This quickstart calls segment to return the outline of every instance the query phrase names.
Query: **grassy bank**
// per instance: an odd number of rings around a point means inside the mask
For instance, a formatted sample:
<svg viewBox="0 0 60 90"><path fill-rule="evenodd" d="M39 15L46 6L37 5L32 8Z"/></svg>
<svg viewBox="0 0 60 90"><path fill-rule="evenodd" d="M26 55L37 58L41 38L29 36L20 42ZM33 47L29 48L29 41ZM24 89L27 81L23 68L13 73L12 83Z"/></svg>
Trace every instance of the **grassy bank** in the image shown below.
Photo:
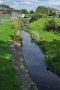
<svg viewBox="0 0 60 90"><path fill-rule="evenodd" d="M0 19L12 19L9 17L0 17Z"/></svg>
<svg viewBox="0 0 60 90"><path fill-rule="evenodd" d="M9 49L9 40L12 40L14 35L14 28L12 28L12 23L11 25L12 21L8 21L10 22L6 22L2 24L0 24L0 90L22 90L20 86L19 87L21 80L18 80L17 76L16 78L16 71L13 65L11 55L9 52L8 47Z"/></svg>
<svg viewBox="0 0 60 90"><path fill-rule="evenodd" d="M9 49L9 40L13 40L15 38L13 37L17 35L19 36L15 39L19 40L17 39L22 40L22 37L20 37L20 32L19 34L20 31L23 27L23 25L29 23L29 20L23 19L20 20L22 21L17 20L11 21L6 22L2 24L0 24L0 90L22 90L21 85L20 87L21 79L18 80L17 76L16 78L16 71L14 67L14 65L12 61L12 58L10 57L12 57L10 53L9 52L8 47Z"/></svg>
<svg viewBox="0 0 60 90"><path fill-rule="evenodd" d="M52 30L48 32L47 30L44 30L44 25L46 21L51 20L51 18L40 18L39 20L35 21L32 23L28 25L28 29L25 30L27 31L31 34L32 40L34 40L39 46L42 50L45 55L46 58L45 63L47 65L48 69L49 69L53 72L59 75L60 77L60 32L55 32L57 31L52 32L54 31ZM55 18L55 22L57 26L58 25L60 24L60 18Z"/></svg>

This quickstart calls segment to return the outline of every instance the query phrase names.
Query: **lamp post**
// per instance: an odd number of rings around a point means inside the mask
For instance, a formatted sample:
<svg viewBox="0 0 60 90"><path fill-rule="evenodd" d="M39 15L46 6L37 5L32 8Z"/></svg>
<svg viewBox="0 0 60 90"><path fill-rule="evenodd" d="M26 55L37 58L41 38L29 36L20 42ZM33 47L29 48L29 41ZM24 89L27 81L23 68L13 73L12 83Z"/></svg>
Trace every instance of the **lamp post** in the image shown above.
<svg viewBox="0 0 60 90"><path fill-rule="evenodd" d="M19 1L19 21L20 19L20 0Z"/></svg>

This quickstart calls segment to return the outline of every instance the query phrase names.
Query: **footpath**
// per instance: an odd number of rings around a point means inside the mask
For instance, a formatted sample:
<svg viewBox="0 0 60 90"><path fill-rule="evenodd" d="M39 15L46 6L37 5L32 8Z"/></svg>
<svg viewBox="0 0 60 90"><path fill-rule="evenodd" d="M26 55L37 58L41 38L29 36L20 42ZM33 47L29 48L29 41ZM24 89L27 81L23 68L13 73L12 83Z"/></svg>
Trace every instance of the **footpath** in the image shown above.
<svg viewBox="0 0 60 90"><path fill-rule="evenodd" d="M9 42L10 45L9 50L12 55L12 59L15 67L17 71L17 74L16 74L19 79L21 78L22 82L21 81L21 85L23 89L24 90L38 90L36 86L32 80L31 78L26 64L22 53L22 49L21 44L14 44L14 41L12 40L10 41Z"/></svg>

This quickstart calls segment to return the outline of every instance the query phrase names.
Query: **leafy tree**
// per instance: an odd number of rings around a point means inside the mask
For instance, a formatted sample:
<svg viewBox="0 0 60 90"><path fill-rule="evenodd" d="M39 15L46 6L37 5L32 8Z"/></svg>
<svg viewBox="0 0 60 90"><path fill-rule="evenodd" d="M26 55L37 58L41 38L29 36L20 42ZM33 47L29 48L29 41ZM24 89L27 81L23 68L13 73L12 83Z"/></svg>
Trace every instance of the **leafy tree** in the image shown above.
<svg viewBox="0 0 60 90"><path fill-rule="evenodd" d="M56 12L51 12L47 15L52 16L56 16Z"/></svg>
<svg viewBox="0 0 60 90"><path fill-rule="evenodd" d="M48 14L48 9L46 7L42 6L38 6L35 12L39 13L37 12L39 12L43 14Z"/></svg>
<svg viewBox="0 0 60 90"><path fill-rule="evenodd" d="M52 13L52 10L50 10L50 13Z"/></svg>
<svg viewBox="0 0 60 90"><path fill-rule="evenodd" d="M14 8L9 7L9 5L2 4L1 6L0 4L0 7L3 7L12 9Z"/></svg>
<svg viewBox="0 0 60 90"><path fill-rule="evenodd" d="M28 13L26 9L22 9L20 10L21 14L27 14Z"/></svg>
<svg viewBox="0 0 60 90"><path fill-rule="evenodd" d="M35 12L32 10L31 9L30 14L33 14Z"/></svg>
<svg viewBox="0 0 60 90"><path fill-rule="evenodd" d="M56 12L52 12L52 15L55 16L56 16Z"/></svg>

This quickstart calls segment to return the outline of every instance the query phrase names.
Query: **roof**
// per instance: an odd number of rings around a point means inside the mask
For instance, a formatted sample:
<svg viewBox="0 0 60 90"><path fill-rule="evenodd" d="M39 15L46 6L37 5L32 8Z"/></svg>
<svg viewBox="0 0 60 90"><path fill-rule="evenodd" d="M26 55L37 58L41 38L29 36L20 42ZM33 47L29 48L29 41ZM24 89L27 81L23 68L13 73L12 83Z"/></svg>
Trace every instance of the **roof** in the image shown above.
<svg viewBox="0 0 60 90"><path fill-rule="evenodd" d="M8 8L2 7L0 7L0 10L5 11L16 11L18 10Z"/></svg>
<svg viewBox="0 0 60 90"><path fill-rule="evenodd" d="M59 10L54 8L48 7L48 10L56 11L60 11Z"/></svg>

